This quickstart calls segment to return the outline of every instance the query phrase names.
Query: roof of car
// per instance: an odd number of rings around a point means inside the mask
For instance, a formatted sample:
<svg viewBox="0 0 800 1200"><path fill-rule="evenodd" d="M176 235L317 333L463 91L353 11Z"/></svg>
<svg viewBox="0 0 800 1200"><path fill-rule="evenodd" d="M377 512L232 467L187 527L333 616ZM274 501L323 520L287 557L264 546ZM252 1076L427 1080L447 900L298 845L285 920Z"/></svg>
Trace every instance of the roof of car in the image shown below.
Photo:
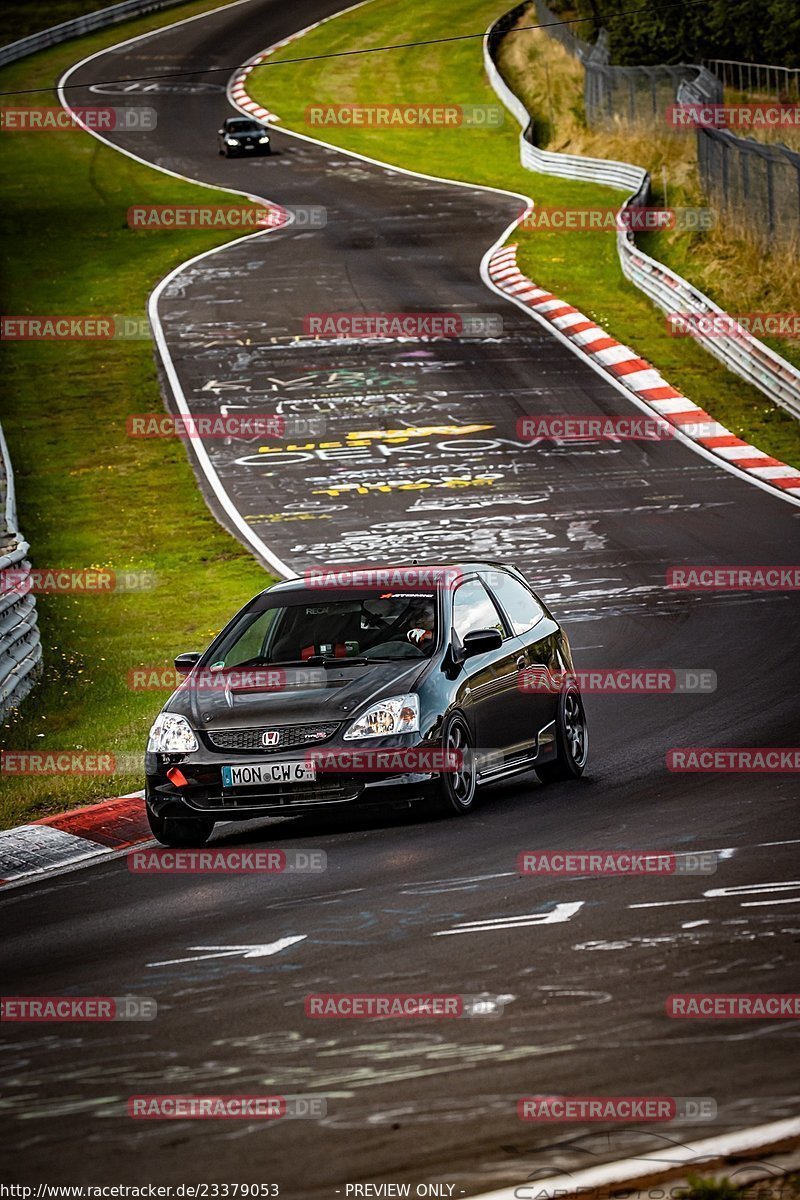
<svg viewBox="0 0 800 1200"><path fill-rule="evenodd" d="M508 571L512 574L518 574L517 568L496 560L473 560L451 561L433 560L429 562L420 561L397 563L339 564L311 569L314 573L320 575L329 573L333 575L354 570L370 572L407 570L414 567L434 567L466 574L476 571L491 569ZM277 591L295 592L308 589L310 585L306 576L298 576L292 579L280 581L263 591L273 593ZM371 586L367 581L365 587Z"/></svg>

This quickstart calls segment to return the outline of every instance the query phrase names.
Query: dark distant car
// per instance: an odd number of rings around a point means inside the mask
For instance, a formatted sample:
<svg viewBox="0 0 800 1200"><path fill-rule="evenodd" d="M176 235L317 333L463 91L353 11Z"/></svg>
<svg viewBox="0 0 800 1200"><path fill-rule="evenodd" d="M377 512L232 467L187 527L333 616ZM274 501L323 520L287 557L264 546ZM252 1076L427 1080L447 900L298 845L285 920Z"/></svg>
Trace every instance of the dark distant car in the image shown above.
<svg viewBox="0 0 800 1200"><path fill-rule="evenodd" d="M466 562L442 567L374 567L281 582L257 595L230 622L203 653L181 654L174 663L185 679L164 706L151 729L146 754L146 805L151 828L159 841L172 846L203 844L217 822L328 808L424 801L449 814L466 814L473 808L478 787L534 769L542 782L575 779L584 772L588 748L586 720L566 634L516 569L491 562Z"/></svg>
<svg viewBox="0 0 800 1200"><path fill-rule="evenodd" d="M219 153L228 157L240 155L271 154L270 138L266 127L251 118L239 117L229 117L223 123L222 128L218 130L218 141Z"/></svg>

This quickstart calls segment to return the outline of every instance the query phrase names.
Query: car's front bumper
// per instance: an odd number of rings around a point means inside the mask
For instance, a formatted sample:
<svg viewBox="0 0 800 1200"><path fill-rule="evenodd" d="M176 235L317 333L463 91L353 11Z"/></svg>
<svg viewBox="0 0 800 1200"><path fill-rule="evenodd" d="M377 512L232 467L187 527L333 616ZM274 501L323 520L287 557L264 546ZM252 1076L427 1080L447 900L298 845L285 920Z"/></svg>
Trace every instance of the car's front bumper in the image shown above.
<svg viewBox="0 0 800 1200"><path fill-rule="evenodd" d="M234 821L292 811L309 811L364 806L401 804L431 799L438 789L439 775L434 772L395 773L359 771L353 772L318 769L315 782L224 788L222 782L222 765L258 761L259 755L231 755L225 758L202 751L189 756L147 754L145 758L146 796L149 807L159 817ZM411 747L399 738L387 739L376 749L397 750L419 749L419 745ZM178 787L166 777L171 766L178 766L188 782L187 786ZM304 762L303 754L280 754L281 761ZM319 748L331 753L354 748L352 743L343 746ZM431 743L425 743L425 750L432 749Z"/></svg>
<svg viewBox="0 0 800 1200"><path fill-rule="evenodd" d="M226 143L227 152L233 155L249 155L261 153L270 153L270 143L249 143L245 145L232 146Z"/></svg>

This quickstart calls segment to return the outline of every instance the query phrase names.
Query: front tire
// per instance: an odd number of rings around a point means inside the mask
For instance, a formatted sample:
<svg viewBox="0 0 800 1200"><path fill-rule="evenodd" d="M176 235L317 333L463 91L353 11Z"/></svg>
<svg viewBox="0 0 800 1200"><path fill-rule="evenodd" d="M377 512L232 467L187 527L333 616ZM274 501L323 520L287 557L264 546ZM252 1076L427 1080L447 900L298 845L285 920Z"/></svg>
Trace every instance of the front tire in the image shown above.
<svg viewBox="0 0 800 1200"><path fill-rule="evenodd" d="M554 761L535 767L535 772L543 784L576 779L583 775L588 756L588 731L584 707L580 693L574 685L568 685L559 698L559 707L556 723L556 738L557 756Z"/></svg>
<svg viewBox="0 0 800 1200"><path fill-rule="evenodd" d="M213 830L215 821L206 819L163 818L154 813L150 806L146 805L147 820L152 833L161 844L173 848L183 848L200 847L207 842Z"/></svg>
<svg viewBox="0 0 800 1200"><path fill-rule="evenodd" d="M437 809L442 815L453 816L465 816L475 807L477 784L477 775L474 749L469 729L464 718L457 713L447 720L443 733L442 746L444 751L459 754L461 759L460 769L456 771L443 771L440 779Z"/></svg>

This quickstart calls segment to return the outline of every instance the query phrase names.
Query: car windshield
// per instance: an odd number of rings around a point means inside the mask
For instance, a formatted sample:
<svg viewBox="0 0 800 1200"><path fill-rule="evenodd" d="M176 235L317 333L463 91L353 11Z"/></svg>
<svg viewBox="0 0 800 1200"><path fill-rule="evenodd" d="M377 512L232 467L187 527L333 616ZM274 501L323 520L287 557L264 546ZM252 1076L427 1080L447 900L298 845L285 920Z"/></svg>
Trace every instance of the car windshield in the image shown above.
<svg viewBox="0 0 800 1200"><path fill-rule="evenodd" d="M257 664L300 663L308 661L330 660L343 665L349 660L369 661L425 658L431 654L436 643L436 603L434 594L375 592L344 599L331 599L307 595L281 605L277 595L271 604L252 608L244 614L213 648L209 665L216 670Z"/></svg>
<svg viewBox="0 0 800 1200"><path fill-rule="evenodd" d="M250 132L258 132L261 128L256 122L244 119L242 120L236 120L229 122L227 127L229 132L241 133Z"/></svg>

